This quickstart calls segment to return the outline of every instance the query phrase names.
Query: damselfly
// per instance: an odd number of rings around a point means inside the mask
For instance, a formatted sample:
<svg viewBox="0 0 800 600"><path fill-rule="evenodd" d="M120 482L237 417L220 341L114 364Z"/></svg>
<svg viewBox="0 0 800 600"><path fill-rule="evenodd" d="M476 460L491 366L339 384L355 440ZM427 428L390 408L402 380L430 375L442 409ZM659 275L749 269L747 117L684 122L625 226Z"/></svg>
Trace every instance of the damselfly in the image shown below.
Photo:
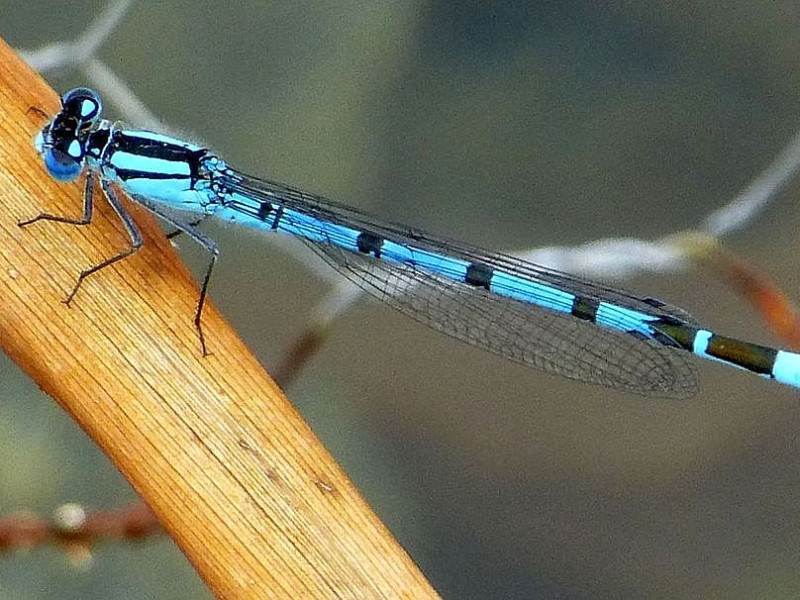
<svg viewBox="0 0 800 600"><path fill-rule="evenodd" d="M317 195L241 173L206 148L157 133L127 129L101 118L101 100L95 91L79 87L63 96L61 109L37 136L35 144L50 175L60 181L72 181L87 170L82 219L43 214L19 224L23 227L41 219L86 225L92 218L94 183L98 178L107 199L122 221L131 239L131 247L82 272L67 299L69 303L88 276L136 252L143 244L139 229L118 198L114 186L204 247L211 255L202 283L195 321L204 354L206 343L201 325L202 312L218 250L216 244L192 224L175 218L175 212L219 219L268 232L288 233L301 239L345 277L398 310L449 335L521 363L578 380L657 396L684 397L696 390L696 375L686 352L755 373L800 388L800 355L726 337L700 327L686 312L649 297L640 297L502 254L482 250L454 240L432 236L406 226L387 223Z"/></svg>

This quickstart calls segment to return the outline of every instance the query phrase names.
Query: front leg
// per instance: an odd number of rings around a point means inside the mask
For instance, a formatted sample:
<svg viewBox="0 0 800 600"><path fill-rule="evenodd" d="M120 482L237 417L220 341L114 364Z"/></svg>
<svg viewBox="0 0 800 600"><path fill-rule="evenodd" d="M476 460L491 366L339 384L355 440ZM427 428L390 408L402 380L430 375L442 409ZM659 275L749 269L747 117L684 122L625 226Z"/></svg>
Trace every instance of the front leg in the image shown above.
<svg viewBox="0 0 800 600"><path fill-rule="evenodd" d="M137 252L143 246L143 238L131 214L127 211L109 183L101 179L101 185L106 198L122 222L130 239L130 247L123 251L81 272L72 290L64 301L68 306L77 293L84 280L89 276ZM84 217L87 223L79 222L75 224L87 224L91 217L91 198L88 202L89 208L88 212L84 209ZM65 219L49 219L64 222L72 222Z"/></svg>
<svg viewBox="0 0 800 600"><path fill-rule="evenodd" d="M90 224L93 212L93 195L95 179L95 172L89 171L86 178L83 199L83 213L82 217L78 219L45 213L41 213L37 216L30 219L18 222L18 227L24 227L41 220L53 221L58 222L81 226Z"/></svg>
<svg viewBox="0 0 800 600"><path fill-rule="evenodd" d="M130 247L123 251L87 269L81 271L75 284L70 292L64 300L65 304L69 305L87 277L116 262L133 254L142 247L143 241L139 229L131 216L124 207L109 184L101 179L101 184L106 198L122 222L130 239ZM96 176L92 171L87 176L84 191L83 214L79 219L43 213L31 219L18 222L19 227L24 227L39 221L52 221L82 226L90 224L93 214L93 195Z"/></svg>

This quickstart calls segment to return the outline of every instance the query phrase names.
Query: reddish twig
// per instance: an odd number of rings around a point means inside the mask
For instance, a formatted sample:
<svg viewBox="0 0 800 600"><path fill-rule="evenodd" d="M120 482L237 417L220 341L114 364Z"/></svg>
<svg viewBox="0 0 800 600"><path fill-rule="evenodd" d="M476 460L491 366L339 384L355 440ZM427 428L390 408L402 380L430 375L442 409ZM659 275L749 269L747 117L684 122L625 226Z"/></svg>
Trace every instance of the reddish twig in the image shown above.
<svg viewBox="0 0 800 600"><path fill-rule="evenodd" d="M71 503L60 506L49 519L25 512L10 515L0 520L0 552L6 552L49 544L62 545L69 549L78 547L86 549L101 541L116 540L138 540L163 531L161 524L151 510L141 501L123 508L89 513L82 505Z"/></svg>

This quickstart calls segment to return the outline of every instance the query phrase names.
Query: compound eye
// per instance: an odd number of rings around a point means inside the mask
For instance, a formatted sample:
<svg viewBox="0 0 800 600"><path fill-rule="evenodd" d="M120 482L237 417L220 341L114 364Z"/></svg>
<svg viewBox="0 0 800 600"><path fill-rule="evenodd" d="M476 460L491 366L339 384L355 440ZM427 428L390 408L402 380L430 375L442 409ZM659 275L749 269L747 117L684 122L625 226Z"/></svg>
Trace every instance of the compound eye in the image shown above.
<svg viewBox="0 0 800 600"><path fill-rule="evenodd" d="M102 109L102 105L99 96L95 91L88 88L75 88L64 95L62 99L62 113L68 114L76 118L82 122L90 122L96 120L99 116Z"/></svg>
<svg viewBox="0 0 800 600"><path fill-rule="evenodd" d="M44 163L47 170L53 178L65 182L74 180L79 176L83 168L84 160L84 152L82 147L77 140L72 140L64 149L54 146L49 148L44 151L43 156Z"/></svg>

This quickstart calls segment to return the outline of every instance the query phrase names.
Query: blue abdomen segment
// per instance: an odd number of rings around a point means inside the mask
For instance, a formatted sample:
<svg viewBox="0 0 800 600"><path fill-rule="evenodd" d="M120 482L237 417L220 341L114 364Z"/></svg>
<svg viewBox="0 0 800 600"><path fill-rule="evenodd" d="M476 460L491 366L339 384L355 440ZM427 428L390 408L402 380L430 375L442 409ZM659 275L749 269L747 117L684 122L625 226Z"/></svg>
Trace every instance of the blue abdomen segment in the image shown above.
<svg viewBox="0 0 800 600"><path fill-rule="evenodd" d="M437 253L388 240L381 242L379 251L374 251L373 255L388 262L420 270L456 281L464 282L470 262L458 258L446 256ZM364 246L362 237L362 248Z"/></svg>
<svg viewBox="0 0 800 600"><path fill-rule="evenodd" d="M601 302L598 308L595 323L602 326L630 333L634 333L649 338L653 338L653 330L650 324L658 318L630 308L620 306L606 302Z"/></svg>
<svg viewBox="0 0 800 600"><path fill-rule="evenodd" d="M543 307L561 313L571 314L575 299L575 295L544 284L535 282L501 271L495 270L492 274L488 290L502 296Z"/></svg>
<svg viewBox="0 0 800 600"><path fill-rule="evenodd" d="M776 380L787 385L796 387L800 387L800 355L790 352L779 350L776 355L772 371L772 376Z"/></svg>

